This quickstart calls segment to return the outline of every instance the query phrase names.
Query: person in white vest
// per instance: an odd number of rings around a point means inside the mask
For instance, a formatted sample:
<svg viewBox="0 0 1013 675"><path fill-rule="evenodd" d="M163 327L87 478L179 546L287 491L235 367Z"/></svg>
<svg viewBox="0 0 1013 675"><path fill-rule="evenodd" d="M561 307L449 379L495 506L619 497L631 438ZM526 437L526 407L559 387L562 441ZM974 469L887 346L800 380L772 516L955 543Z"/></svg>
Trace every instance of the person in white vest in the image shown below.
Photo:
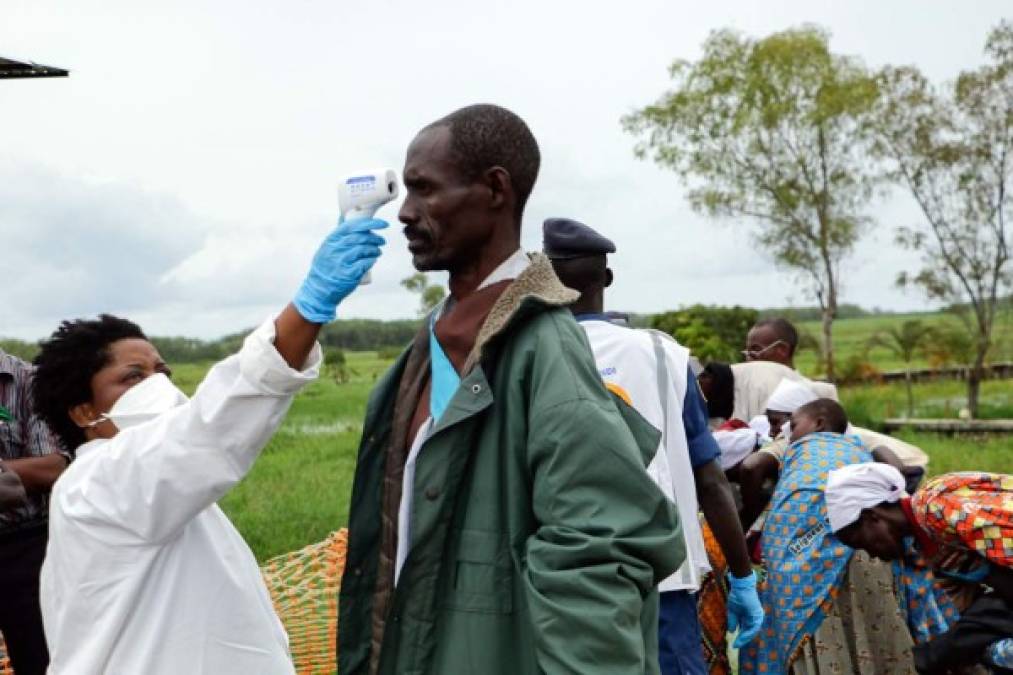
<svg viewBox="0 0 1013 675"><path fill-rule="evenodd" d="M604 289L612 284L612 273L607 266L606 254L616 251L613 243L587 226L569 219L555 218L545 220L543 247L562 283L582 294L570 308L584 329L605 385L663 433L659 449L647 470L668 498L677 504L686 542L687 559L674 575L660 582L659 652L663 675L706 673L695 597L703 576L709 568L697 510L701 508L732 569L728 607L730 631L739 628L736 648L751 642L763 621L763 613L756 590L756 582L739 524L732 492L719 462L720 451L709 429L706 405L689 368L689 351L667 335L615 325L604 312Z"/></svg>
<svg viewBox="0 0 1013 675"><path fill-rule="evenodd" d="M318 376L322 351L316 339L322 325L334 319L337 304L356 288L379 254L383 239L370 231L387 226L379 220L355 220L339 226L323 242L294 301L250 334L239 352L214 366L190 399L171 383L170 370L136 323L104 314L96 320L65 321L40 350L33 390L33 408L77 457L56 483L50 505L50 538L39 584L43 621L51 656L49 675L163 675L186 673L209 675L286 675L294 673L286 633L276 614L253 552L215 502L243 478L285 416L296 392Z"/></svg>

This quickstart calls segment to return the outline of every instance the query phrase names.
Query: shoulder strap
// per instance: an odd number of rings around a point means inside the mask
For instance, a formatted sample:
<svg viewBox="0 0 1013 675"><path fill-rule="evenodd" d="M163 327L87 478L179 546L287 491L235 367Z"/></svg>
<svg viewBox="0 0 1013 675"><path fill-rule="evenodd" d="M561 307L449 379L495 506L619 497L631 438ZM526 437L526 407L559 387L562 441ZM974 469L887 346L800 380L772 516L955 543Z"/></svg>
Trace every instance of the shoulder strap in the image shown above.
<svg viewBox="0 0 1013 675"><path fill-rule="evenodd" d="M667 432L668 424L669 400L670 380L665 352L659 334L655 331L649 331L654 348L657 365L656 372L659 397L662 409L662 443L666 445L668 434Z"/></svg>

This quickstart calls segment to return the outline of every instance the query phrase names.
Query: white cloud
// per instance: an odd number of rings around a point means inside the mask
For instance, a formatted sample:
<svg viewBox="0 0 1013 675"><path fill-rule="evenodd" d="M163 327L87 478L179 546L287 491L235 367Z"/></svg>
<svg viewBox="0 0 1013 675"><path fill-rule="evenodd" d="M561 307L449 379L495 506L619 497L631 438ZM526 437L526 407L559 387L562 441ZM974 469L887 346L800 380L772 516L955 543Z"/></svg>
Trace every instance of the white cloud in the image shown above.
<svg viewBox="0 0 1013 675"><path fill-rule="evenodd" d="M36 165L5 161L0 163L0 239L3 243L4 309L0 333L14 334L23 333L22 325L37 325L44 317L62 318L108 311L126 312L168 299L160 276L201 244L205 230L177 200L118 184L83 181L53 172Z"/></svg>
<svg viewBox="0 0 1013 675"><path fill-rule="evenodd" d="M985 32L1009 11L1002 0L978 1L972 13L958 3L926 4L917 0L831 2L722 0L693 4L656 0L637 3L444 0L438 4L388 0L364 3L182 0L156 5L119 0L8 0L0 28L0 45L11 53L72 70L68 79L1 82L0 228L5 302L0 334L39 338L64 318L111 310L142 318L148 332L212 336L249 326L290 298L318 241L335 220L337 176L365 166L402 165L405 146L419 127L461 105L486 100L511 107L528 121L543 147L543 171L529 206L524 243L537 249L543 217L573 215L609 234L619 245L610 305L640 312L695 302L764 305L808 301L796 284L753 247L744 223L718 224L690 212L676 177L632 156L633 140L619 128L620 116L657 98L667 86L666 67L675 58L693 58L710 30L728 25L758 35L809 21L831 29L834 50L861 55L869 64L914 63L939 80L979 63ZM848 268L843 301L897 308L920 307L923 299L893 289L893 273L912 258L892 245L892 227L919 217L901 194L877 208L881 225L859 247ZM416 300L397 285L412 270L396 223L373 285L351 296L341 309L342 316L396 317L413 315Z"/></svg>

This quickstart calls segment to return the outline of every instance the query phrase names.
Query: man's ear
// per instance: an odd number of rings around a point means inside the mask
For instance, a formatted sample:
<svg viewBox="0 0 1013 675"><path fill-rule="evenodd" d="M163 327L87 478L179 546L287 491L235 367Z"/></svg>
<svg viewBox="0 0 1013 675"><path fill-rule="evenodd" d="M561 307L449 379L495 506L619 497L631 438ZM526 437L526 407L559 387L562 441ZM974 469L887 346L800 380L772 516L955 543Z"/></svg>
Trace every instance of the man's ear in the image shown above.
<svg viewBox="0 0 1013 675"><path fill-rule="evenodd" d="M495 166L485 171L485 182L490 191L490 206L496 210L502 209L513 202L514 194L511 177L508 171L502 167Z"/></svg>
<svg viewBox="0 0 1013 675"><path fill-rule="evenodd" d="M614 280L614 276L612 270L609 268L605 268L605 276L604 287L607 288L611 286Z"/></svg>
<svg viewBox="0 0 1013 675"><path fill-rule="evenodd" d="M74 405L68 410L68 414L72 421L80 428L86 428L97 419L97 415L93 405L89 402Z"/></svg>

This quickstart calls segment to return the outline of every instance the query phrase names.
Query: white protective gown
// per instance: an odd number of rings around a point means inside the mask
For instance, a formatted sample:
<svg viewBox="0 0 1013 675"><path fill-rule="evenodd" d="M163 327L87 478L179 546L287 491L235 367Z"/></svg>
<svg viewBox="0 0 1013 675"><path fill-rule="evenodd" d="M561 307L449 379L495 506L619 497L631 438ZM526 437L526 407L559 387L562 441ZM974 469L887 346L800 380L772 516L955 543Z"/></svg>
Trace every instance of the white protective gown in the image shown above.
<svg viewBox="0 0 1013 675"><path fill-rule="evenodd" d="M189 402L146 423L123 430L111 440L96 440L79 447L77 459L57 482L52 493L49 546L41 575L41 605L51 660L50 675L269 675L294 673L287 639L251 550L215 502L244 477L288 410L295 393L318 375L321 358L318 344L301 373L288 367L274 348L274 321L268 321L249 336L240 352L214 366Z"/></svg>

